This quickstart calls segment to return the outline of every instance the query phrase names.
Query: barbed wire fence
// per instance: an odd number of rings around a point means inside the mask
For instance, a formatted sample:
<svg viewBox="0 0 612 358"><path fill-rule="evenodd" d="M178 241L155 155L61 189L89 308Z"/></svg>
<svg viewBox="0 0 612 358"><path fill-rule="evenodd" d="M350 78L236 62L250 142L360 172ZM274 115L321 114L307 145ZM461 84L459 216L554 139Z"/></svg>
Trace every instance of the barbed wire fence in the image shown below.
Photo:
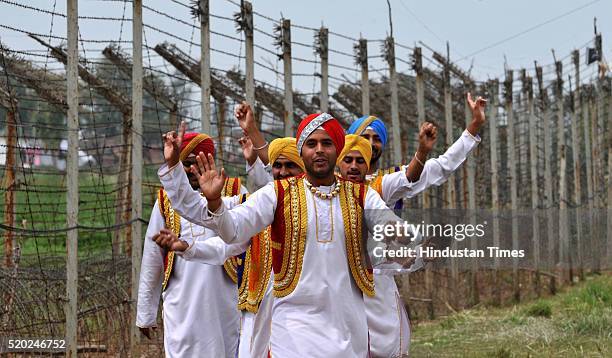
<svg viewBox="0 0 612 358"><path fill-rule="evenodd" d="M215 138L219 159L231 176L243 175L244 161L236 140L242 133L232 114L234 105L246 99L254 105L261 130L270 138L294 134L296 125L305 114L327 110L347 126L355 118L368 113L382 117L388 125L391 143L382 160L386 166L408 162L416 150L419 124L428 119L439 127L439 141L434 155L440 155L461 134L471 116L464 100L467 90L489 98L487 126L481 131L482 143L463 166L445 184L405 203L412 209L492 210L492 237L501 247L530 247L529 266L513 261L511 268L472 260L445 259L432 263L427 270L397 278L402 297L414 319L432 318L484 302L499 304L550 294L588 274L609 270L612 247L610 171L611 165L611 78L599 34L563 58L549 60L525 69L509 69L498 79L478 81L444 54L421 42L410 47L392 38L367 40L260 14L248 2L231 1L232 13L210 13L207 1L193 2L171 0L172 11L162 12L149 2L105 1L100 14L77 16L83 32L68 34L70 12L61 12L56 0L44 7L11 0L0 0L0 6L18 9L26 18L50 23L48 33L33 33L26 24L2 19L1 32L18 37L17 45L0 44L0 161L3 171L3 213L4 261L0 277L2 292L2 335L59 337L68 334L71 318L76 325L75 351L127 356L138 350L154 354L162 352L162 340L138 344L133 327L140 238L138 226L147 222L159 184L155 170L163 163L160 135L186 121L190 129L207 131ZM142 78L132 78L135 66L132 7L142 4ZM68 188L78 189L78 219L73 227L69 225ZM134 82L143 87L141 130L132 104ZM72 104L67 92L70 67L76 71L72 85L78 89L78 103ZM70 176L70 136L77 158L78 178ZM100 25L116 29L115 38L96 38ZM71 61L70 36L78 40L78 63ZM70 267L74 267L76 297L69 297ZM142 180L141 204L133 195L135 179ZM142 141L142 157L133 158L134 138ZM70 127L70 110L78 111L78 127ZM70 233L78 232L78 251L72 250ZM74 318L65 309L78 302ZM142 175L134 176L134 167L142 167ZM75 258L79 268L70 265L69 256Z"/></svg>

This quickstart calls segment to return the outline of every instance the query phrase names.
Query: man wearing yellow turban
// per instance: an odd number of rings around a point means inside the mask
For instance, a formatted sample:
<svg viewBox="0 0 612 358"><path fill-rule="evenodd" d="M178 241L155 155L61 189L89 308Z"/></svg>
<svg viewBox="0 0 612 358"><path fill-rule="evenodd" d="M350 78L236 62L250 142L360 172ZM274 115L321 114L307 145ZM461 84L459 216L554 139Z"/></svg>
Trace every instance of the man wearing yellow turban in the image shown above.
<svg viewBox="0 0 612 358"><path fill-rule="evenodd" d="M366 175L369 169L372 155L372 149L370 143L364 138L360 136L351 134L345 136L345 147L338 157L337 164L343 177L350 180L358 182L363 182Z"/></svg>
<svg viewBox="0 0 612 358"><path fill-rule="evenodd" d="M272 164L272 175L274 179L281 179L302 174L305 170L304 164L297 151L296 139L292 137L286 137L284 138L277 138L270 143L268 154L269 159Z"/></svg>

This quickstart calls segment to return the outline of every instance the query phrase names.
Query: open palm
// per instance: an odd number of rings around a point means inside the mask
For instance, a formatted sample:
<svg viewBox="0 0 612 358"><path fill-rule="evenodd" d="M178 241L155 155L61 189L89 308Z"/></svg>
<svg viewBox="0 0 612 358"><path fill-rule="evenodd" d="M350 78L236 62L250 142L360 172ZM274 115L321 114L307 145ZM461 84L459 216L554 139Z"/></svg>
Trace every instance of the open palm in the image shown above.
<svg viewBox="0 0 612 358"><path fill-rule="evenodd" d="M192 165L191 170L198 180L201 193L210 201L219 199L223 188L225 184L226 177L224 169L217 170L211 153L207 156L203 153L199 153L196 159L198 166Z"/></svg>

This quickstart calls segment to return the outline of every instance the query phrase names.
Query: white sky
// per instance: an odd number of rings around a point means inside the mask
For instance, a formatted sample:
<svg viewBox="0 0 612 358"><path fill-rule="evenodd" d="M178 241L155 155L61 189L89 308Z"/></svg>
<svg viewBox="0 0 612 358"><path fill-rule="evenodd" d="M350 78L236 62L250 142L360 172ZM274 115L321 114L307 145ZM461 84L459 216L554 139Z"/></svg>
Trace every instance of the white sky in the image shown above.
<svg viewBox="0 0 612 358"><path fill-rule="evenodd" d="M421 41L444 54L446 40L450 42L451 59L467 70L473 62L472 76L480 80L504 75L504 57L510 68L533 67L533 60L545 65L553 63L551 49L555 49L558 58L565 58L574 48L581 48L593 39L593 17L597 17L598 30L603 34L604 53L609 62L612 58L608 39L612 34L612 0L515 0L511 1L475 0L440 1L392 0L394 34L397 43L411 47ZM254 11L275 19L290 18L293 24L316 28L323 24L332 31L354 38L363 37L372 40L382 40L389 31L387 0L324 1L320 0L301 1L255 0L253 4ZM0 0L0 24L32 32L65 37L66 22L64 17L53 16L53 30L50 32L52 16L11 5L7 1L50 10L66 14L66 0ZM194 43L199 43L199 30L144 9L144 22L178 36L182 41L149 28L145 28L146 41L151 47L163 41L174 42L194 57L199 58L199 47L187 44L192 38ZM112 40L130 40L132 22L89 20L80 21L81 36L85 39ZM118 1L85 0L79 2L80 16L104 16L122 18L125 9L125 18L131 18L131 5ZM318 70L318 64L294 60L294 86L304 92L318 91L319 82L310 75ZM0 27L0 40L13 49L26 51L43 48L23 34ZM189 23L194 23L187 8L169 0L144 1L145 5ZM356 69L352 71L336 68L330 68L330 75L337 77L344 75L354 79L358 74L354 61L350 56L331 53L330 63ZM239 42L212 33L212 47L233 54L245 54ZM213 52L211 62L213 67L224 69L244 65L244 61L223 53ZM227 0L211 0L211 14L230 18L238 8ZM211 30L241 39L231 21L212 17ZM256 79L283 87L282 79L263 67L256 65ZM258 62L275 66L282 72L282 61L256 47L255 54ZM330 48L352 54L352 41L335 36L330 36ZM313 43L313 31L295 28L292 31L293 40L310 45ZM316 59L311 48L293 45L294 56L312 61ZM256 31L255 43L277 53L270 38ZM273 22L255 15L256 28L272 34ZM150 51L145 51L145 64L171 67ZM88 57L102 56L99 52L106 44L85 43ZM408 62L411 51L402 47L396 47L396 56ZM369 42L369 55L380 55L380 42ZM542 26L487 49L484 48L538 25ZM371 58L371 68L382 69L387 68L380 58ZM407 62L397 61L398 71L408 71L410 67ZM332 94L339 81L331 79ZM63 67L52 60L50 68ZM431 53L424 49L424 54L430 57ZM123 44L128 50L131 44ZM581 62L585 57L581 51ZM52 40L56 45L60 40Z"/></svg>

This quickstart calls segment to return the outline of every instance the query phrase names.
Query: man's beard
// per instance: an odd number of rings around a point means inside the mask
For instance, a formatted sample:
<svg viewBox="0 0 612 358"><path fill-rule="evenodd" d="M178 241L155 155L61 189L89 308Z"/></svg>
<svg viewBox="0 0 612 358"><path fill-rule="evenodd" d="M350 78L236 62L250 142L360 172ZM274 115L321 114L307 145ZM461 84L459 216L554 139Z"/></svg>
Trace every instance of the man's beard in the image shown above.
<svg viewBox="0 0 612 358"><path fill-rule="evenodd" d="M195 175L190 172L188 172L187 175L189 183L194 190L198 190L200 189L198 181Z"/></svg>
<svg viewBox="0 0 612 358"><path fill-rule="evenodd" d="M358 182L363 182L365 178L363 176L359 170L353 170L355 171L351 171L347 172L347 179L351 179ZM359 178L354 178L354 177L358 177Z"/></svg>
<svg viewBox="0 0 612 358"><path fill-rule="evenodd" d="M330 161L327 170L323 171L316 172L314 169L314 163L309 167L306 168L309 175L313 177L318 179L322 179L329 178L334 173L335 165L333 165Z"/></svg>
<svg viewBox="0 0 612 358"><path fill-rule="evenodd" d="M382 154L382 150L379 151L372 148L372 157L370 161L370 167L373 168L377 163L380 158L381 158Z"/></svg>

